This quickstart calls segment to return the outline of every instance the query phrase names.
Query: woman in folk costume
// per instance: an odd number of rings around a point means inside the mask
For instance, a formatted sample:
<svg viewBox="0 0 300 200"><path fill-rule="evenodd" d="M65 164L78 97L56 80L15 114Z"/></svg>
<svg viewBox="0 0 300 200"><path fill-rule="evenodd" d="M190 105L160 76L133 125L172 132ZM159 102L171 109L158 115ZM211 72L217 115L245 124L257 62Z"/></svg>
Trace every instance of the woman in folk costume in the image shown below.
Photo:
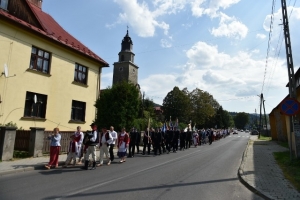
<svg viewBox="0 0 300 200"><path fill-rule="evenodd" d="M84 135L82 131L81 132L81 128L79 125L77 128L77 131L74 133L76 142L77 142L78 148L78 155L77 153L78 160L78 164L82 164L81 160L83 156L83 150L82 146Z"/></svg>
<svg viewBox="0 0 300 200"><path fill-rule="evenodd" d="M195 131L194 130L193 137L193 143L195 147L197 147L199 140L199 134Z"/></svg>
<svg viewBox="0 0 300 200"><path fill-rule="evenodd" d="M120 163L126 162L125 158L128 146L129 146L129 137L128 132L127 134L125 128L122 128L122 131L120 135L119 133L118 140L118 146L117 144L118 150L118 155L121 160L120 159Z"/></svg>
<svg viewBox="0 0 300 200"><path fill-rule="evenodd" d="M61 136L59 132L59 128L54 128L53 132L54 132L53 134L48 136L48 138L51 142L50 143L50 160L48 164L46 165L45 166L46 169L50 169L51 167L58 168L58 164L60 148L61 144L60 145L61 137Z"/></svg>
<svg viewBox="0 0 300 200"><path fill-rule="evenodd" d="M69 145L68 153L67 158L65 162L64 168L67 167L67 166L73 159L73 166L75 166L76 162L76 158L78 154L78 143L77 143L75 135L71 135L70 140L71 138Z"/></svg>

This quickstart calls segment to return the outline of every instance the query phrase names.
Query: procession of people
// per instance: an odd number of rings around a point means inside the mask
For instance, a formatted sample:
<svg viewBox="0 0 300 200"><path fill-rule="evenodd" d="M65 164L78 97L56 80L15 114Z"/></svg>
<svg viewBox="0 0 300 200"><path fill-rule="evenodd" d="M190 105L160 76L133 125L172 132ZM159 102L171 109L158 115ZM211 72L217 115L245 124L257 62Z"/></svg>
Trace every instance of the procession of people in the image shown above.
<svg viewBox="0 0 300 200"><path fill-rule="evenodd" d="M86 170L90 169L93 170L105 164L109 166L114 160L114 149L116 143L117 151L117 155L120 159L118 163L122 163L126 162L126 158L133 158L135 155L140 153L139 146L140 148L141 137L143 146L142 155L159 155L172 153L177 153L178 149L180 151L188 150L189 148L207 144L211 145L213 141L218 140L229 134L229 129L206 129L196 130L189 125L186 129L179 129L178 124L175 126L165 126L161 128L147 128L143 134L133 127L128 134L123 127L121 132L117 133L112 125L108 130L103 127L99 133L96 123L90 124L91 130L83 134L79 125L76 132L70 138L67 158L63 167L68 167L71 163L74 167L77 164L82 164L82 160L84 159L84 165L82 169ZM51 167L58 168L58 157L61 137L58 128L55 128L54 134L49 136L53 148L51 147L49 164L44 167L49 170ZM97 160L96 151L97 147L99 150L99 160Z"/></svg>

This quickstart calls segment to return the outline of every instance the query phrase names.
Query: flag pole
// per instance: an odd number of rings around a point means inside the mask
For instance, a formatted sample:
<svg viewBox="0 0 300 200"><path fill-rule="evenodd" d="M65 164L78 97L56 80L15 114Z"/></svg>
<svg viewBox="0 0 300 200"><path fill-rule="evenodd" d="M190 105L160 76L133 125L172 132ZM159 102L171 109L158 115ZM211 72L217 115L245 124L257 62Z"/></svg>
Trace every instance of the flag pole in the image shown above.
<svg viewBox="0 0 300 200"><path fill-rule="evenodd" d="M150 134L149 136L150 124L150 117L149 115L148 124L148 144L149 142L149 138Z"/></svg>

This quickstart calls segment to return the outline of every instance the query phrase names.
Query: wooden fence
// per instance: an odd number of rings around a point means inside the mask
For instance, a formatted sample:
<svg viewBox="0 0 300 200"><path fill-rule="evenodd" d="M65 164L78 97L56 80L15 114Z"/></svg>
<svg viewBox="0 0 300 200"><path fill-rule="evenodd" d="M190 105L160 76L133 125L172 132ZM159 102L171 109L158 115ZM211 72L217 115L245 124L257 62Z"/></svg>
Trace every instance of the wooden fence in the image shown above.
<svg viewBox="0 0 300 200"><path fill-rule="evenodd" d="M67 152L68 150L69 145L70 141L70 136L74 134L74 131L70 132L71 131L61 131L59 132L61 135L61 142L60 140L61 147L60 152ZM49 153L50 151L50 140L48 138L49 135L53 134L53 131L45 131L44 134L44 140L43 149L43 153Z"/></svg>
<svg viewBox="0 0 300 200"><path fill-rule="evenodd" d="M29 147L30 135L31 131L29 130L16 130L16 134L14 150L23 151L29 151ZM70 140L70 136L75 133L73 132L75 131L70 132L66 131L62 131L60 132L61 136L61 142L60 140L61 148L60 152L67 152ZM49 135L53 134L53 131L44 131L43 154L44 153L46 154L50 152L50 141L48 138Z"/></svg>
<svg viewBox="0 0 300 200"><path fill-rule="evenodd" d="M16 136L15 141L14 150L23 151L29 151L29 147L30 133L32 131L28 130L16 130Z"/></svg>

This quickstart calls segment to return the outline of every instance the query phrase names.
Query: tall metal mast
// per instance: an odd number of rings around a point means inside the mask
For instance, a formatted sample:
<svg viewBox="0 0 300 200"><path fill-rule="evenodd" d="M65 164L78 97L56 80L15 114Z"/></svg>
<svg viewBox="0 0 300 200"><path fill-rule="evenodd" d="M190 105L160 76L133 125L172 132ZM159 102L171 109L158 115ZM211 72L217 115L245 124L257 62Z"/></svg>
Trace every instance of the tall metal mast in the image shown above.
<svg viewBox="0 0 300 200"><path fill-rule="evenodd" d="M284 33L286 50L287 66L288 70L289 86L289 92L290 98L297 99L296 88L294 70L292 54L291 43L290 39L289 26L287 13L286 0L281 0L282 8L283 25L283 29ZM294 124L295 116L291 116L290 119L290 155L292 159L292 133L293 131L294 133ZM295 142L295 148L296 157L300 157L300 152L296 152L300 147L297 148L297 143L299 142ZM295 132L295 141L297 141L297 135ZM300 135L298 139L299 141L300 137Z"/></svg>

